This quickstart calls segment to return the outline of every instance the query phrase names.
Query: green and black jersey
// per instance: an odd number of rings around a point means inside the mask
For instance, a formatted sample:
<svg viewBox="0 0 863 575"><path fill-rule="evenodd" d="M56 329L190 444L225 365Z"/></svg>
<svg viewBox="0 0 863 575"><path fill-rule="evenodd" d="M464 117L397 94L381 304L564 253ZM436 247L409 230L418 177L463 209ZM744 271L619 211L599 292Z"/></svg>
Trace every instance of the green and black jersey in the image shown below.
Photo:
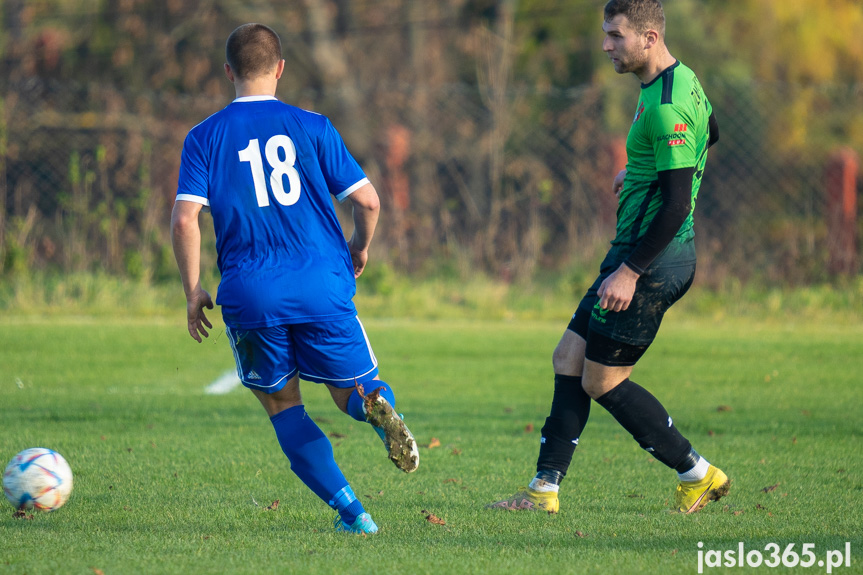
<svg viewBox="0 0 863 575"><path fill-rule="evenodd" d="M692 181L692 209L694 207L707 157L709 131L708 124L712 109L694 72L678 61L648 84L642 84L638 106L627 140L627 171L623 187L619 195L616 235L612 245L636 245L646 231L662 204L657 172L661 171L694 167L695 171ZM694 237L692 212L675 235L675 241L687 241Z"/></svg>

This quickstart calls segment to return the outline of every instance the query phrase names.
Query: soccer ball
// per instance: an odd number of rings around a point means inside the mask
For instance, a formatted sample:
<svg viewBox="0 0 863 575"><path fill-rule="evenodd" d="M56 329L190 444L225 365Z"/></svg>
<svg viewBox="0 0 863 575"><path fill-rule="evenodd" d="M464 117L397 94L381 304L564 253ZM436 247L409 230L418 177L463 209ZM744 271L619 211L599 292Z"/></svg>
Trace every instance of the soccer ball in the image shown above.
<svg viewBox="0 0 863 575"><path fill-rule="evenodd" d="M61 507L67 500L72 490L73 478L71 470L65 459L57 452L44 448L30 448L15 455L5 469L3 477L3 489L6 497L16 509L35 509L45 511L52 511Z"/></svg>

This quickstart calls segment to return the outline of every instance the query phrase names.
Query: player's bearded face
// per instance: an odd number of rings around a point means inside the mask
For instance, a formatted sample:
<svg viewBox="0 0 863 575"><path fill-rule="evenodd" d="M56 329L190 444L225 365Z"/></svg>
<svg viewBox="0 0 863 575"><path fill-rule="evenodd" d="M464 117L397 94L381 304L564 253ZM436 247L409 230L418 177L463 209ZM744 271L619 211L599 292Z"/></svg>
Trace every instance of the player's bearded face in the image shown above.
<svg viewBox="0 0 863 575"><path fill-rule="evenodd" d="M647 52L644 48L644 41L643 36L630 27L625 16L617 15L609 21L604 22L603 29L607 34L603 42L603 49L612 61L616 72L622 74L636 71L644 67L648 59Z"/></svg>

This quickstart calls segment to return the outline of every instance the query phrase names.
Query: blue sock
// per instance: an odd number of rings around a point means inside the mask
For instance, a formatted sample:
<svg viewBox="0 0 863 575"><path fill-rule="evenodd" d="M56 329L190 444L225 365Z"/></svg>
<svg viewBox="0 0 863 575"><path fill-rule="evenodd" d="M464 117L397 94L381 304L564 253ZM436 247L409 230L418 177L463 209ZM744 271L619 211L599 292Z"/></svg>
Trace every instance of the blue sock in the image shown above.
<svg viewBox="0 0 863 575"><path fill-rule="evenodd" d="M364 512L364 508L354 495L347 481L335 461L331 443L320 429L307 414L303 405L299 405L280 412L270 418L283 451L290 461L292 470L317 496L337 510L345 523L352 525L358 515Z"/></svg>
<svg viewBox="0 0 863 575"><path fill-rule="evenodd" d="M396 400L393 392L391 388L387 383L380 380L373 380L364 385L364 393L368 394L380 387L380 395L384 397L390 404L395 409ZM348 401L347 410L349 415L356 420L362 422L367 422L363 410L363 400L355 388Z"/></svg>
<svg viewBox="0 0 863 575"><path fill-rule="evenodd" d="M363 505L356 497L350 485L348 485L334 495L332 499L328 502L331 507L338 510L343 521L349 526L352 526L357 517L365 511Z"/></svg>

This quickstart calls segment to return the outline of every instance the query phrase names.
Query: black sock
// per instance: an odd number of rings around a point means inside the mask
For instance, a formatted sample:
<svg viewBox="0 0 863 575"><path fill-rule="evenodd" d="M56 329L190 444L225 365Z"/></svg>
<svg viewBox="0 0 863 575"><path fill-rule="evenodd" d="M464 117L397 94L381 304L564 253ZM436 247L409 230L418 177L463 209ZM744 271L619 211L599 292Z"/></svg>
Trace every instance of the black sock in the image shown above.
<svg viewBox="0 0 863 575"><path fill-rule="evenodd" d="M642 448L649 452L657 459L674 470L685 467L682 472L692 468L691 457L692 448L690 443L674 426L667 412L658 400L646 390L628 379L595 400L602 406L629 432Z"/></svg>
<svg viewBox="0 0 863 575"><path fill-rule="evenodd" d="M591 400L581 385L582 377L555 374L555 386L551 411L541 431L542 436L537 466L538 473L543 473L543 480L559 484L567 472L580 436L588 420Z"/></svg>
<svg viewBox="0 0 863 575"><path fill-rule="evenodd" d="M679 473L685 473L691 470L695 467L699 460L700 456L695 450L691 448L690 450L677 466L675 466L675 470Z"/></svg>

